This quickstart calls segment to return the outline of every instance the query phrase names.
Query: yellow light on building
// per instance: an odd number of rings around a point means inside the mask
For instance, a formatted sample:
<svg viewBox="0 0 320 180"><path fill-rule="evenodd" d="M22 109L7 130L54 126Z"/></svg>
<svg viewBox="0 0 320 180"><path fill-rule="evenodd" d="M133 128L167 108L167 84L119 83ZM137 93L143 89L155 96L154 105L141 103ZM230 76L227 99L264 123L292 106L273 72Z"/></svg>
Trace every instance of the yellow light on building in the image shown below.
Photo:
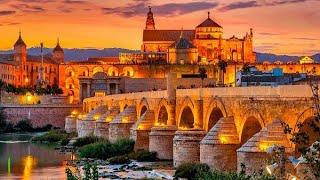
<svg viewBox="0 0 320 180"><path fill-rule="evenodd" d="M106 118L106 122L111 122L112 120L112 116L111 118L110 116Z"/></svg>
<svg viewBox="0 0 320 180"><path fill-rule="evenodd" d="M219 140L222 144L226 144L228 141L228 140L227 136L223 135L221 135L219 136Z"/></svg>
<svg viewBox="0 0 320 180"><path fill-rule="evenodd" d="M76 117L78 113L77 110L73 110L71 113L72 117Z"/></svg>
<svg viewBox="0 0 320 180"><path fill-rule="evenodd" d="M271 146L267 143L265 143L263 142L259 144L259 149L264 152L268 151L266 150Z"/></svg>
<svg viewBox="0 0 320 180"><path fill-rule="evenodd" d="M25 79L25 82L26 84L29 83L29 80L27 76Z"/></svg>
<svg viewBox="0 0 320 180"><path fill-rule="evenodd" d="M94 115L93 119L96 121L100 118L100 115Z"/></svg>
<svg viewBox="0 0 320 180"><path fill-rule="evenodd" d="M129 117L122 117L122 122L124 123L128 123L129 121Z"/></svg>

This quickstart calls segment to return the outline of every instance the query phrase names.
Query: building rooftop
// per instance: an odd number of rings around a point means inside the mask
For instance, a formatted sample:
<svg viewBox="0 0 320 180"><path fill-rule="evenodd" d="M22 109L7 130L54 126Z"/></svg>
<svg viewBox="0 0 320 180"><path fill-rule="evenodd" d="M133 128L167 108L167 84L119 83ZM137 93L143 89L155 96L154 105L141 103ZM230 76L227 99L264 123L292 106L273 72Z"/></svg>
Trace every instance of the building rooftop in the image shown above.
<svg viewBox="0 0 320 180"><path fill-rule="evenodd" d="M222 26L221 26L210 18L210 12L208 12L208 18L196 27L198 28L199 27L217 27L222 28Z"/></svg>
<svg viewBox="0 0 320 180"><path fill-rule="evenodd" d="M175 41L180 38L181 30L144 30L143 33L143 41ZM193 30L182 30L184 35L184 38L188 40L188 41L192 41L193 40L195 35L195 31Z"/></svg>

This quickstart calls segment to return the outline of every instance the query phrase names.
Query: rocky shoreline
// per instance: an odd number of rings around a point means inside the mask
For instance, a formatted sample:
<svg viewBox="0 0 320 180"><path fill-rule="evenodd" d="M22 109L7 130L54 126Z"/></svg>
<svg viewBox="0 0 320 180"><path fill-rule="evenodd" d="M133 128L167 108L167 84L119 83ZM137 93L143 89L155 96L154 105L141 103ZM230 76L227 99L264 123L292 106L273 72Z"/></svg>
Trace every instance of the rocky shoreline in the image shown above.
<svg viewBox="0 0 320 180"><path fill-rule="evenodd" d="M108 161L83 158L84 159L68 161L68 165L73 172L77 174L77 176L84 177L84 167L86 163L97 164L98 173L99 179L158 179L173 180L174 171L172 167L169 162L144 162L130 161L130 163L123 164L119 165L111 165Z"/></svg>

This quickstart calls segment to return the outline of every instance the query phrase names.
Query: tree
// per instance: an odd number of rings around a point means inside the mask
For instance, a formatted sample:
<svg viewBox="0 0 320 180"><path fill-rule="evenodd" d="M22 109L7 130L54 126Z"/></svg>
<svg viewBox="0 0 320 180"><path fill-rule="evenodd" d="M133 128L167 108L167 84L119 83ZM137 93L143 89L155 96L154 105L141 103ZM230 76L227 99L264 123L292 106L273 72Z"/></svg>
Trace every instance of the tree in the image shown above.
<svg viewBox="0 0 320 180"><path fill-rule="evenodd" d="M0 105L2 102L2 92L5 88L6 84L1 78L0 81Z"/></svg>
<svg viewBox="0 0 320 180"><path fill-rule="evenodd" d="M221 72L222 70L222 84L224 84L224 74L226 73L226 69L228 65L226 61L222 60L219 60L218 65L218 66L220 70Z"/></svg>
<svg viewBox="0 0 320 180"><path fill-rule="evenodd" d="M199 70L199 74L202 81L201 87L203 87L203 82L206 77L207 79L207 71L204 67L200 67Z"/></svg>
<svg viewBox="0 0 320 180"><path fill-rule="evenodd" d="M319 93L318 95L319 90L318 83L314 82L310 78L310 86L312 90L313 96L312 98L314 107L314 116L308 123L304 123L298 122L297 125L298 131L294 131L287 123L283 122L282 123L285 133L291 135L292 138L290 140L298 147L298 151L302 154L301 155L309 165L311 171L316 178L320 179L320 145L320 112ZM304 130L305 126L309 126L312 130Z"/></svg>

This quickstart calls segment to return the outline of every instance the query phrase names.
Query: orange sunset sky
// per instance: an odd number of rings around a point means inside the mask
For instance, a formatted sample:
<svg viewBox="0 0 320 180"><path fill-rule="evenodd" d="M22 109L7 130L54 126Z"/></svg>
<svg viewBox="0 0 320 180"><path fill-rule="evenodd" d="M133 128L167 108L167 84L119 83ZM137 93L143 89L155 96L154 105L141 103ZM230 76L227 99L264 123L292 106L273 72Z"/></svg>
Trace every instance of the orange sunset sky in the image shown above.
<svg viewBox="0 0 320 180"><path fill-rule="evenodd" d="M256 51L292 55L311 55L320 52L320 0L209 0L205 1L197 0L0 0L0 50L12 49L13 44L17 38L20 28L28 47L36 46L43 41L46 47L53 47L58 36L64 48L104 48L117 47L133 49L139 49L142 41L142 34L149 5L153 7L156 25L157 29L192 29L202 22L207 16L207 11L211 11L211 17L224 27L224 38L234 35L241 37L252 28L254 29L254 42Z"/></svg>

